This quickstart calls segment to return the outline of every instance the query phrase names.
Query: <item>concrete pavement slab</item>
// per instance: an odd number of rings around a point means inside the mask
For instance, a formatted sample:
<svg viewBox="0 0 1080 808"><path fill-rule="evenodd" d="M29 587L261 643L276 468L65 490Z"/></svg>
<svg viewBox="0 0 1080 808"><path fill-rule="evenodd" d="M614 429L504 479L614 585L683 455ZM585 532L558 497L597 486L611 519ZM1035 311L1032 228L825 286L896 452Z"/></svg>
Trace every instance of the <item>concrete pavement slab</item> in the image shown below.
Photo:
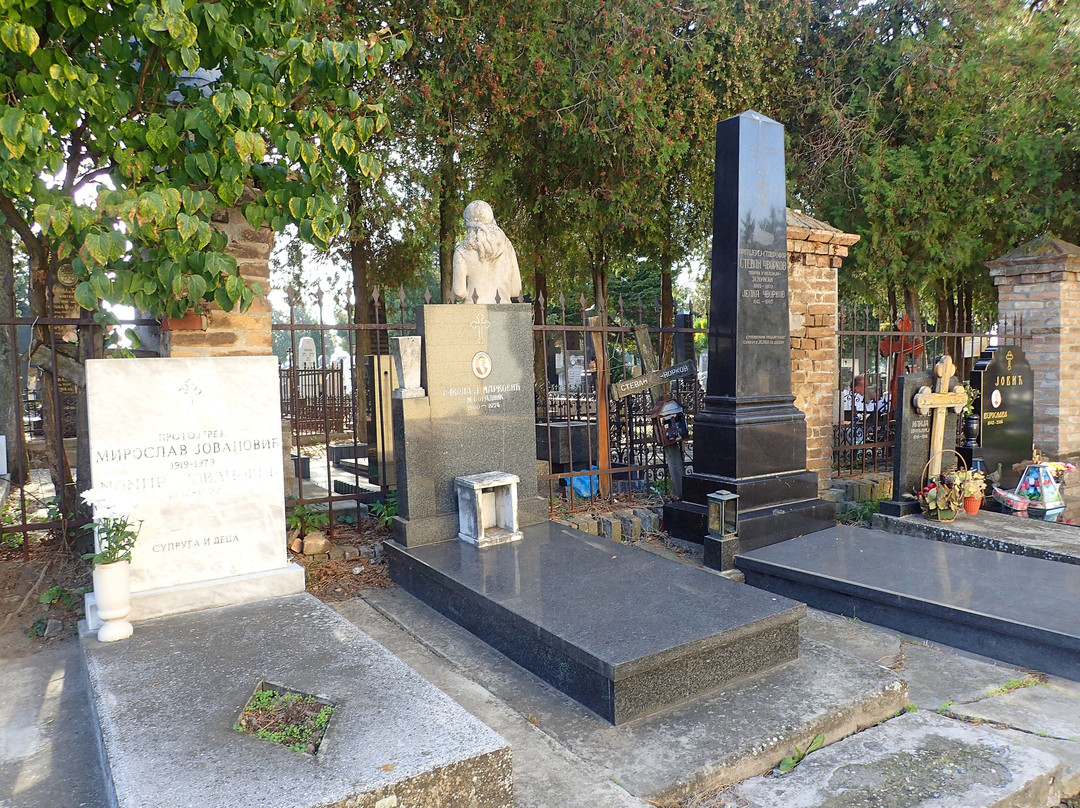
<svg viewBox="0 0 1080 808"><path fill-rule="evenodd" d="M649 803L635 797L610 778L609 773L583 760L510 706L475 681L473 667L452 664L360 598L334 605L337 611L511 743L514 761L514 808L649 808ZM474 657L473 661L483 664L483 660ZM570 705L573 701L559 694ZM464 631L452 623L456 630Z"/></svg>
<svg viewBox="0 0 1080 808"><path fill-rule="evenodd" d="M512 804L511 754L506 741L313 596L306 594L141 622L133 636L121 642L101 643L84 628L80 638L87 665L108 773L119 808L210 806L217 808L348 806L352 808L509 808ZM317 754L309 755L236 731L233 726L255 688L264 682L320 697L336 706Z"/></svg>
<svg viewBox="0 0 1080 808"><path fill-rule="evenodd" d="M4 697L0 701L0 808L44 808L48 806L100 808L106 804L106 792L96 752L93 727L90 721L88 686L77 643L67 641L24 657L0 663L0 676Z"/></svg>
<svg viewBox="0 0 1080 808"><path fill-rule="evenodd" d="M820 731L831 742L895 715L907 701L905 688L898 676L880 666L867 664L811 641L803 641L799 658L768 673L752 677L681 706L616 727L607 723L400 589L365 593L370 603L577 756L637 797L652 800L673 800L723 782L732 782L770 769L796 745L804 746Z"/></svg>
<svg viewBox="0 0 1080 808"><path fill-rule="evenodd" d="M907 714L809 755L794 771L782 776L756 777L739 785L736 792L747 808L837 808L873 808L878 805L899 808L1003 808L1047 805L1060 769L1059 760L1041 750L1009 744L1008 740L987 730L930 713Z"/></svg>

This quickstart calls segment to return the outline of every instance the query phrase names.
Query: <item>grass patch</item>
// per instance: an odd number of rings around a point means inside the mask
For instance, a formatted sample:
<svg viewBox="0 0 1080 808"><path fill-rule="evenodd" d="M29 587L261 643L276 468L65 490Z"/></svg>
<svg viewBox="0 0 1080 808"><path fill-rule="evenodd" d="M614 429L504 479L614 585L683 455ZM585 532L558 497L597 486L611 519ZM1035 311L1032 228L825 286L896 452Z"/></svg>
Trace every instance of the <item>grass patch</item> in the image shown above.
<svg viewBox="0 0 1080 808"><path fill-rule="evenodd" d="M318 750L334 710L334 706L311 695L300 693L275 685L262 682L255 691L234 726L235 730L281 745L298 752L314 755Z"/></svg>
<svg viewBox="0 0 1080 808"><path fill-rule="evenodd" d="M1011 678L1003 684L987 691L987 696L992 697L1003 695L1019 689L1034 687L1043 684L1045 680L1037 676L1029 675L1019 679Z"/></svg>

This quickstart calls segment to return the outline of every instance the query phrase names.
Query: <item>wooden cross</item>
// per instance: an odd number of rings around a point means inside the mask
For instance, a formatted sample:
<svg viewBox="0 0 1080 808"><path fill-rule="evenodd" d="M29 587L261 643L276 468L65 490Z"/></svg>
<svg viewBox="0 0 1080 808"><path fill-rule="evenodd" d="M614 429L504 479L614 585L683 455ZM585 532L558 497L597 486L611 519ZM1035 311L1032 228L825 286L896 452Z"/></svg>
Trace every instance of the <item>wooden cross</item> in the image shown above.
<svg viewBox="0 0 1080 808"><path fill-rule="evenodd" d="M963 386L959 384L949 391L948 386L955 370L951 357L944 354L934 366L934 374L937 378L935 392L926 386L921 387L913 399L913 404L920 415L926 415L932 412L929 467L927 474L928 479L937 478L941 472L945 425L945 410L951 407L958 415L967 403L967 396Z"/></svg>

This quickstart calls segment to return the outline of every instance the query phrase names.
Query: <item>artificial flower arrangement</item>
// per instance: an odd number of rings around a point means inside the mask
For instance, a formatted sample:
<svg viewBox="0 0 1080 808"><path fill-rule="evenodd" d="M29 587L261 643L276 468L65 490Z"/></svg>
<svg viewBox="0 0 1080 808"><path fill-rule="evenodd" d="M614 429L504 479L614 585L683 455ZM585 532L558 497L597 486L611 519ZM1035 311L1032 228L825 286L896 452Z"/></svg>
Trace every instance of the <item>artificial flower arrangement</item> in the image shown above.
<svg viewBox="0 0 1080 808"><path fill-rule="evenodd" d="M986 489L986 478L984 473L977 469L960 469L949 473L950 481L955 487L959 485L963 498L982 498Z"/></svg>
<svg viewBox="0 0 1080 808"><path fill-rule="evenodd" d="M917 493L916 497L924 514L928 518L943 521L952 521L963 504L963 494L961 486L955 485L947 479L950 475L946 474L936 481L932 481Z"/></svg>

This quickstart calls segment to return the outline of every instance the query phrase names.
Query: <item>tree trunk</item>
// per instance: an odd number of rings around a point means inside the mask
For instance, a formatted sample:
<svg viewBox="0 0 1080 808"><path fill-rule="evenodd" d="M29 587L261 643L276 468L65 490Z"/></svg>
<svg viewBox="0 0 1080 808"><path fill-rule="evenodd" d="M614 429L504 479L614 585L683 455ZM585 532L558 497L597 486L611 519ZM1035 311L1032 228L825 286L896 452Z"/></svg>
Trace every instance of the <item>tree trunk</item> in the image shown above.
<svg viewBox="0 0 1080 808"><path fill-rule="evenodd" d="M905 313L911 323L912 329L915 333L923 330L920 311L918 289L909 286L904 288L904 293Z"/></svg>
<svg viewBox="0 0 1080 808"><path fill-rule="evenodd" d="M22 486L27 480L29 468L25 451L25 445L21 439L23 428L21 393L23 382L18 372L18 350L16 325L0 325L0 434L5 435L7 444L6 465L13 485ZM11 232L5 228L0 228L0 317L14 318L17 310L14 286L14 263Z"/></svg>
<svg viewBox="0 0 1080 808"><path fill-rule="evenodd" d="M660 325L661 330L659 368L667 368L673 364L673 334L663 330L673 328L674 320L674 308L671 272L673 263L672 257L669 251L665 249L660 258L661 268L661 292ZM669 386L664 392L669 391ZM681 334L677 337L682 338Z"/></svg>
<svg viewBox="0 0 1080 808"><path fill-rule="evenodd" d="M457 184L456 180L457 168L453 158L455 150L449 142L441 147L439 173L440 171L439 224L439 255L441 302L446 304L455 302L453 298L453 256L456 219L455 214L456 208Z"/></svg>
<svg viewBox="0 0 1080 808"><path fill-rule="evenodd" d="M602 305L606 308L608 288L607 266L608 258L602 231L598 236L598 243L595 252L590 251L592 278L595 305L598 311Z"/></svg>
<svg viewBox="0 0 1080 808"><path fill-rule="evenodd" d="M548 296L547 278L544 268L544 254L538 250L534 255L534 294L533 298L534 314L534 325L545 325L544 315L546 306L551 305ZM546 332L534 330L534 389L547 391L547 341L545 337ZM546 401L537 400L537 420L546 412ZM540 232L543 232L542 215L538 220L540 224ZM543 298L545 308L540 307Z"/></svg>
<svg viewBox="0 0 1080 808"><path fill-rule="evenodd" d="M362 220L362 189L358 181L350 179L348 192L353 231L350 238L350 260L354 296L353 323L359 325L373 323L373 302L370 284L370 271L373 252L368 232L358 229ZM354 401L366 393L366 369L363 357L372 353L372 331L366 330L354 330L353 359L353 387ZM355 412L356 430L360 435L367 436L367 407L358 405Z"/></svg>

